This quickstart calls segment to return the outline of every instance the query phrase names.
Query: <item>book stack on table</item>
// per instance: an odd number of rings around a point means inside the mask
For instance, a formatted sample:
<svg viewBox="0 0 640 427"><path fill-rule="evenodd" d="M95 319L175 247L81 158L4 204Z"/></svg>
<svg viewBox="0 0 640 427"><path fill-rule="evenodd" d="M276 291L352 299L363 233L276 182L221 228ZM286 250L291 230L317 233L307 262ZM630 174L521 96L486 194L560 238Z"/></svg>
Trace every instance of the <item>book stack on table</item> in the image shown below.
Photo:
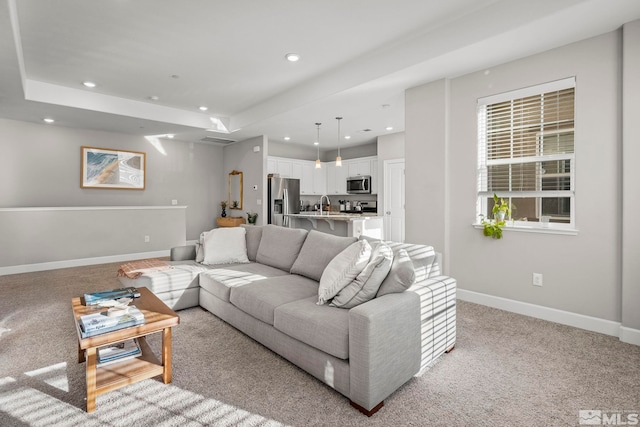
<svg viewBox="0 0 640 427"><path fill-rule="evenodd" d="M94 313L81 316L79 321L81 330L81 337L86 338L100 334L106 333L133 326L144 324L145 322L144 314L135 306L129 306L124 314L116 316L110 316L107 311Z"/></svg>
<svg viewBox="0 0 640 427"><path fill-rule="evenodd" d="M98 292L86 294L84 294L85 303L87 306L100 304L106 301L117 300L123 298L136 298L140 297L140 292L134 287L128 287L126 288L122 288Z"/></svg>
<svg viewBox="0 0 640 427"><path fill-rule="evenodd" d="M140 347L136 339L133 339L97 348L98 361L97 366L102 366L138 357L142 354Z"/></svg>

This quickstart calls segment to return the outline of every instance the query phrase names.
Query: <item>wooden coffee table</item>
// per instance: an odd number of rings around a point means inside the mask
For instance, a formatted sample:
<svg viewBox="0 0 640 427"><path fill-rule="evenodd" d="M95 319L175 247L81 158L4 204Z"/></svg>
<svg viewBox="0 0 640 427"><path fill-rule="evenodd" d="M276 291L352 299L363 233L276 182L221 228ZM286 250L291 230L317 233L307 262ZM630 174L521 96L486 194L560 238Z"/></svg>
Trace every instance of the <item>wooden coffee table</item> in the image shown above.
<svg viewBox="0 0 640 427"><path fill-rule="evenodd" d="M97 396L135 382L161 375L164 383L170 383L172 379L171 354L172 342L171 335L172 327L179 324L179 316L145 287L139 287L140 297L133 300L130 305L134 305L141 310L145 317L145 324L131 327L82 339L78 321L82 315L97 312L96 306L84 306L84 297L72 298L72 305L78 338L78 360L80 364L86 360L87 412L95 411ZM97 368L97 348L102 346L127 340L137 337L143 354L139 357L103 366ZM146 342L145 337L156 332L162 332L162 341L161 360L159 361Z"/></svg>

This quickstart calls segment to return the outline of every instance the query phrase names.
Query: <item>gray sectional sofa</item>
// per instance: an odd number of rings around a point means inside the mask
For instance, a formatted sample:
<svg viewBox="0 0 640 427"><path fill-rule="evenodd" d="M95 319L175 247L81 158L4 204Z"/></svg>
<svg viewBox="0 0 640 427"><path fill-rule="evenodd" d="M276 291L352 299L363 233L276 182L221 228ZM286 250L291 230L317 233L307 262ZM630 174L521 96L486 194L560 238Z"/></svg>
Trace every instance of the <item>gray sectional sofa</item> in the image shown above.
<svg viewBox="0 0 640 427"><path fill-rule="evenodd" d="M456 283L454 279L440 274L438 258L432 247L423 245L385 242L393 251L395 259L405 251L410 259L412 284L406 291L383 294L350 308L335 307L329 304L318 305L319 284L326 269L338 255L359 239L333 236L324 233L266 225L262 226L244 226L248 263L206 265L195 261L196 257L202 259L195 246L172 248L171 257L172 269L143 275L137 279L119 278L124 286L146 286L175 310L199 305L309 373L350 399L352 405L367 415L375 413L383 404L384 399L425 368L435 359L455 346L456 334ZM396 266L395 262L385 280L390 280Z"/></svg>

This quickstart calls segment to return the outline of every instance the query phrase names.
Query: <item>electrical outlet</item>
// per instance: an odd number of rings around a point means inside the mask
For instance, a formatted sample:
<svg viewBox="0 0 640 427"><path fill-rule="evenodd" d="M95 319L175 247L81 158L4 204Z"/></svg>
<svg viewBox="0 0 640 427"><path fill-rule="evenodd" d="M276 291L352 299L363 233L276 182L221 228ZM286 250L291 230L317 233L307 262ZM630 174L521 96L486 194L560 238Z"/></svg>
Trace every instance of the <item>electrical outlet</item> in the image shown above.
<svg viewBox="0 0 640 427"><path fill-rule="evenodd" d="M144 237L144 241L145 243L149 243L150 241L150 237L149 235L145 235Z"/></svg>
<svg viewBox="0 0 640 427"><path fill-rule="evenodd" d="M543 274L539 273L533 273L532 280L532 284L535 286L543 287Z"/></svg>
<svg viewBox="0 0 640 427"><path fill-rule="evenodd" d="M178 203L179 202L175 199L174 198L171 202L172 205L177 205Z"/></svg>

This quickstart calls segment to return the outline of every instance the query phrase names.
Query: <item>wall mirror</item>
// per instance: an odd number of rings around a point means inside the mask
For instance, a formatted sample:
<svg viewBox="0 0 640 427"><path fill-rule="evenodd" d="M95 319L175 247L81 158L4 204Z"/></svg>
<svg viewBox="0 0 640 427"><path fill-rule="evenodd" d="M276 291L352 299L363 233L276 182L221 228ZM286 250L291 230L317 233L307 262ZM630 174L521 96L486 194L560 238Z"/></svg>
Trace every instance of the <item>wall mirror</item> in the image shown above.
<svg viewBox="0 0 640 427"><path fill-rule="evenodd" d="M229 173L228 179L229 183L229 196L228 205L230 209L234 209L243 210L243 173L239 171L234 170Z"/></svg>

